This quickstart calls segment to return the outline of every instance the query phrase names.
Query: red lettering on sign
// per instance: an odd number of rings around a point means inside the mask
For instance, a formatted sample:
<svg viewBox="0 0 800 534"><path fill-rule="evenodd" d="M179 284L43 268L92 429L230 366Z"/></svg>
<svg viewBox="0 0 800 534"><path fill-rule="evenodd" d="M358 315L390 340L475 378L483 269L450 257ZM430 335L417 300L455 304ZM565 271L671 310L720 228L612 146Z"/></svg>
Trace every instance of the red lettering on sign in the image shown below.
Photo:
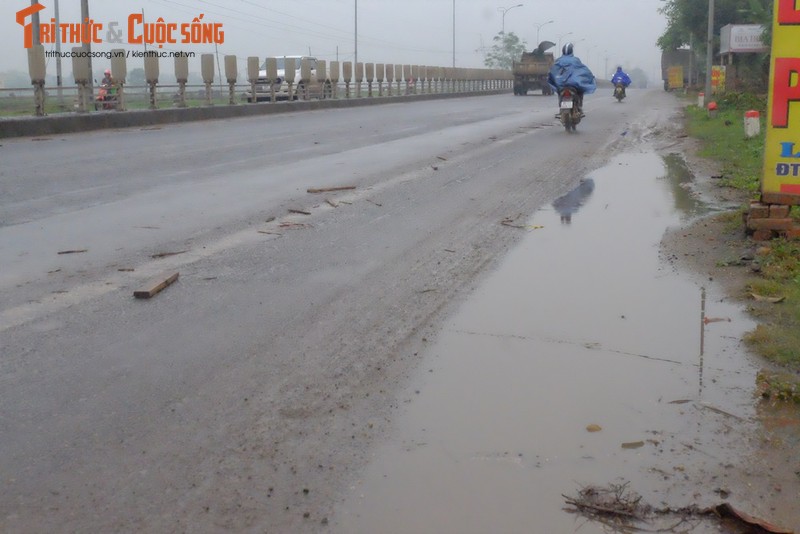
<svg viewBox="0 0 800 534"><path fill-rule="evenodd" d="M800 24L800 10L797 6L797 0L779 0L778 15L778 23L784 25L789 25Z"/></svg>
<svg viewBox="0 0 800 534"><path fill-rule="evenodd" d="M773 92L772 126L778 128L784 128L788 127L789 117L789 107L791 102L800 102L800 83L796 82L792 85L793 76L800 76L800 58L776 58L774 67L775 69L775 75Z"/></svg>

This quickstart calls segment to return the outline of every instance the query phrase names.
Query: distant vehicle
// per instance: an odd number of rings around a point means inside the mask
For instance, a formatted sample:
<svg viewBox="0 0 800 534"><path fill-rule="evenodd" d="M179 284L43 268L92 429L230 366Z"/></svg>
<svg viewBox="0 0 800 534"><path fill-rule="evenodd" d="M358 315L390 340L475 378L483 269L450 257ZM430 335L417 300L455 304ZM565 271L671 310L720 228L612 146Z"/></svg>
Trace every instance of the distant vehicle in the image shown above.
<svg viewBox="0 0 800 534"><path fill-rule="evenodd" d="M661 60L662 78L665 91L681 89L690 85L693 79L695 82L698 78L697 62L693 57L693 52L688 49L662 50Z"/></svg>
<svg viewBox="0 0 800 534"><path fill-rule="evenodd" d="M525 95L531 90L541 90L543 95L550 95L554 92L548 83L548 74L554 62L554 54L546 51L556 45L548 41L542 41L536 49L531 52L523 52L519 62L515 61L512 68L514 80L514 95L520 96Z"/></svg>
<svg viewBox="0 0 800 534"><path fill-rule="evenodd" d="M261 66L255 89L255 101L270 100L274 89L275 99L280 100L314 98L323 99L332 97L332 85L329 79L321 83L317 78L317 57L297 55L277 57L277 79L269 80L267 76L266 60ZM294 59L295 67L295 72L290 95L290 87L286 80L286 59ZM309 64L309 76L303 79L302 65L304 60ZM244 94L248 101L254 101L250 90Z"/></svg>

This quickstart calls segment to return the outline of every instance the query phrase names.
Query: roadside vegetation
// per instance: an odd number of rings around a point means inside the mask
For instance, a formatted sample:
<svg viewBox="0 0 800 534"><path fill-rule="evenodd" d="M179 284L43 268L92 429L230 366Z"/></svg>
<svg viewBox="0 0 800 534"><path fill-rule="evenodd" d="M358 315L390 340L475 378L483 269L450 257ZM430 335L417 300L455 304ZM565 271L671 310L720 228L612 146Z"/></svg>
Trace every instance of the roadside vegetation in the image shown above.
<svg viewBox="0 0 800 534"><path fill-rule="evenodd" d="M747 334L745 341L756 353L770 361L781 371L760 373L759 384L764 397L800 403L800 240L779 239L754 244L755 253L750 264L752 273L741 292L748 300L750 312L760 323L755 330ZM731 93L717 100L718 111L715 117L696 105L686 106L687 134L703 141L698 156L720 162L723 175L716 177L718 185L746 191L750 199L759 198L759 184L763 162L764 134L748 139L744 135L743 121L745 110L758 110L765 116L766 97L743 93ZM741 213L721 215L726 222L724 231L745 234ZM792 210L792 216L800 220L800 211L796 205Z"/></svg>

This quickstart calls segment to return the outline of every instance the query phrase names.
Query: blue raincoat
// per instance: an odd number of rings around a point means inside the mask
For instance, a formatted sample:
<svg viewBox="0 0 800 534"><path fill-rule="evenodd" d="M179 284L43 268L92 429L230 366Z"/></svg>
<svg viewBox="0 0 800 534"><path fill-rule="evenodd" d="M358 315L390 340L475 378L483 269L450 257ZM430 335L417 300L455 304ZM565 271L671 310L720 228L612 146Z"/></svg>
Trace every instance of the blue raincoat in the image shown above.
<svg viewBox="0 0 800 534"><path fill-rule="evenodd" d="M615 85L618 83L622 83L626 88L632 83L631 79L625 72L620 69L618 69L615 73L610 82Z"/></svg>
<svg viewBox="0 0 800 534"><path fill-rule="evenodd" d="M580 93L590 94L595 92L596 88L595 78L591 71L576 57L572 55L564 55L556 60L548 75L548 83L556 92L565 86L569 86L577 88Z"/></svg>

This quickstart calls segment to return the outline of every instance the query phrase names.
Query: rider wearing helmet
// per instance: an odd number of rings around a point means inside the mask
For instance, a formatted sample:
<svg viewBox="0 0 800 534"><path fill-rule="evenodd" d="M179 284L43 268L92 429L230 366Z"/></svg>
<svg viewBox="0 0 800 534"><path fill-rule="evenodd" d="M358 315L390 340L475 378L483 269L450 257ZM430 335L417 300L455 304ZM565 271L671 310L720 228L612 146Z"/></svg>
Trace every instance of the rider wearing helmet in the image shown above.
<svg viewBox="0 0 800 534"><path fill-rule="evenodd" d="M616 71L614 75L612 76L611 83L616 87L617 84L621 84L623 87L623 95L624 93L624 88L627 88L632 82L630 78L623 70L621 66L618 66Z"/></svg>
<svg viewBox="0 0 800 534"><path fill-rule="evenodd" d="M552 67L548 76L548 82L557 93L566 86L573 87L578 92L579 98L578 106L582 114L582 109L583 95L594 93L596 89L596 85L595 78L590 69L581 62L574 54L574 46L571 42L564 45L562 49L562 56L557 59Z"/></svg>
<svg viewBox="0 0 800 534"><path fill-rule="evenodd" d="M104 77L101 82L101 85L106 87L110 87L113 83L113 81L112 74L110 69L106 69L104 72Z"/></svg>

